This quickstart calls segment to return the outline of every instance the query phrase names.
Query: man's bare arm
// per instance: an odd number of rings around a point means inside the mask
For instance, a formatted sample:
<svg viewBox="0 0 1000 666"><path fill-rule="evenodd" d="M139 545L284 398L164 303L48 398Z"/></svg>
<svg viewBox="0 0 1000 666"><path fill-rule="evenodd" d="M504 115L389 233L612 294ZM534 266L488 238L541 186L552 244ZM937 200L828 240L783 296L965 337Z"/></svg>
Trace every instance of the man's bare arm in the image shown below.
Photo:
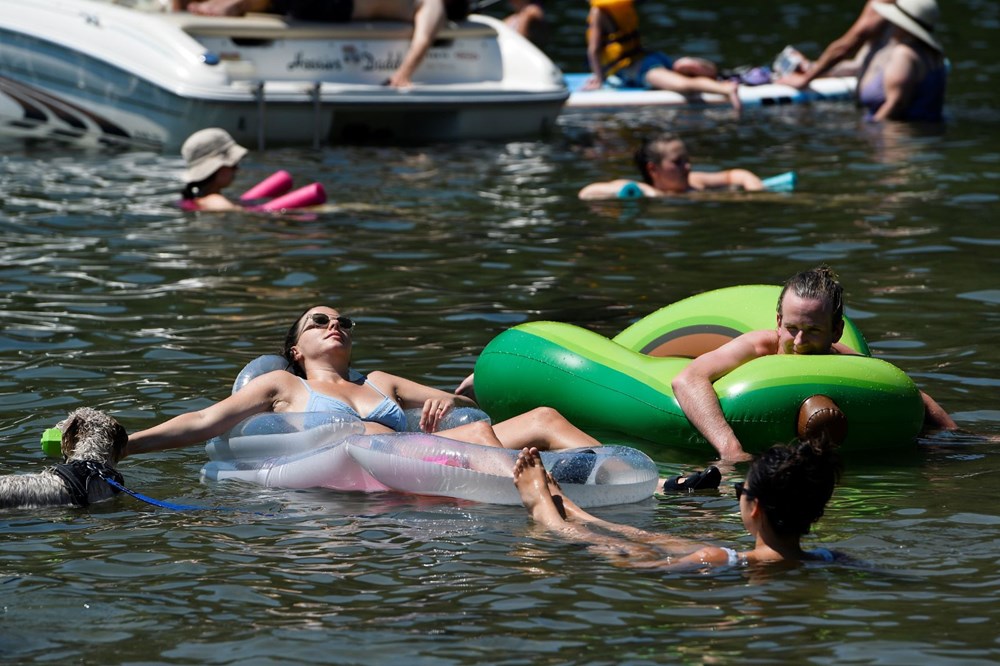
<svg viewBox="0 0 1000 666"><path fill-rule="evenodd" d="M925 407L924 430L957 430L958 426L950 416L936 401L923 391L921 391L921 396Z"/></svg>
<svg viewBox="0 0 1000 666"><path fill-rule="evenodd" d="M777 352L775 331L755 331L743 335L717 349L696 358L671 381L674 395L689 421L717 450L723 460L732 461L748 460L751 456L744 451L742 445L726 420L712 383L748 361Z"/></svg>

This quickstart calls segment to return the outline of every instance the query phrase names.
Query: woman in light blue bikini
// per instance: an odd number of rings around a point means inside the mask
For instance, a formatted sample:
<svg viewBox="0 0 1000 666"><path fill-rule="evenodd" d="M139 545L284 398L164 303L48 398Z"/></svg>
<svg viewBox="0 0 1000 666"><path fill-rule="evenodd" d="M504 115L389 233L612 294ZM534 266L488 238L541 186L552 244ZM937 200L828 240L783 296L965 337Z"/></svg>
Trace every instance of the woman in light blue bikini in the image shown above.
<svg viewBox="0 0 1000 666"><path fill-rule="evenodd" d="M801 539L821 516L840 476L840 464L834 445L826 442L809 441L786 445L775 445L752 460L745 482L734 484L743 524L755 539L753 548L741 552L731 548L715 546L665 534L659 534L599 519L583 510L563 495L543 466L537 450L523 449L514 467L514 480L524 504L535 521L566 539L587 544L591 550L637 568L698 569L715 566L735 566L787 561L813 561L834 562L847 556L822 548L802 550Z"/></svg>
<svg viewBox="0 0 1000 666"><path fill-rule="evenodd" d="M231 396L200 411L182 414L154 427L132 434L126 451L129 455L193 445L222 434L250 416L266 412L328 412L362 419L367 435L404 430L406 423L404 408L421 408L420 429L461 441L511 448L535 447L544 450L601 446L598 442L575 427L552 408L539 408L491 426L488 422L472 423L438 432L440 420L454 407L476 405L471 399L442 391L381 371L373 372L366 377L350 369L354 322L334 309L317 305L305 311L291 326L286 337L283 356L289 361L289 371L277 370L257 377Z"/></svg>

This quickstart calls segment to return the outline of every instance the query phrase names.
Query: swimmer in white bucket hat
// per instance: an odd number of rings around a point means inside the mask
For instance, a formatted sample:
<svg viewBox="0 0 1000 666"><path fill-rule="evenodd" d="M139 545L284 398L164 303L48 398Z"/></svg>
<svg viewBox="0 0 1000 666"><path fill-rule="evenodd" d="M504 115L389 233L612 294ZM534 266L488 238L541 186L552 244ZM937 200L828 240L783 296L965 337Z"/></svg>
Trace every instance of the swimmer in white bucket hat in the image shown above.
<svg viewBox="0 0 1000 666"><path fill-rule="evenodd" d="M207 128L194 133L184 143L180 151L188 166L183 177L186 184L182 194L182 206L189 209L216 211L234 210L242 208L221 194L222 190L232 184L240 161L248 154L247 149L236 143L229 133L220 128Z"/></svg>

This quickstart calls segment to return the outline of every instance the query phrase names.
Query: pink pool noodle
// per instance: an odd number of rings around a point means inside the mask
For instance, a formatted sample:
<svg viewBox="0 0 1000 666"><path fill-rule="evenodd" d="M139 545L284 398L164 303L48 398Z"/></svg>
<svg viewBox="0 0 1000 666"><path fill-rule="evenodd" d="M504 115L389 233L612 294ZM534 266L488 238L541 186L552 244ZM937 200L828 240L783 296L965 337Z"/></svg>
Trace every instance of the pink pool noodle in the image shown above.
<svg viewBox="0 0 1000 666"><path fill-rule="evenodd" d="M240 197L243 201L277 197L286 194L292 189L293 183L291 175L286 170L279 170L247 191Z"/></svg>
<svg viewBox="0 0 1000 666"><path fill-rule="evenodd" d="M256 210L269 211L275 211L285 209L299 208L321 204L326 202L327 198L323 186L319 183L313 183L293 191L283 196L276 198L257 207Z"/></svg>

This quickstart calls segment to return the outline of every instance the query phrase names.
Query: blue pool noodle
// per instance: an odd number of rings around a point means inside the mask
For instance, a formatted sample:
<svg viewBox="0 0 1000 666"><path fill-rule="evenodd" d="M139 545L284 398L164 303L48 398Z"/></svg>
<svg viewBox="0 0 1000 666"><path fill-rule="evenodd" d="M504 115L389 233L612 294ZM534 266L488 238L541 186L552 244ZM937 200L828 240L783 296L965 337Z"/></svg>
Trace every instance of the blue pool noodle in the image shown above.
<svg viewBox="0 0 1000 666"><path fill-rule="evenodd" d="M790 171L761 180L766 190L778 192L789 192L794 191L797 181L797 177L795 171Z"/></svg>

